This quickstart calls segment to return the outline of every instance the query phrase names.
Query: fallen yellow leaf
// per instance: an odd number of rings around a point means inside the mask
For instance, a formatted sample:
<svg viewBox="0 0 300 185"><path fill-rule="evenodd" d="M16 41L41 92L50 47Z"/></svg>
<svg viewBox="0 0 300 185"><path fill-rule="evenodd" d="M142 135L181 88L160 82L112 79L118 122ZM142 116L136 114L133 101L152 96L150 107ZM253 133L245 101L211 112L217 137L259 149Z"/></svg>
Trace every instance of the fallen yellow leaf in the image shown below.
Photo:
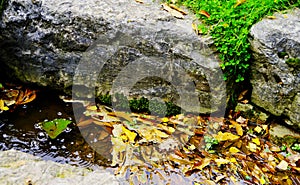
<svg viewBox="0 0 300 185"><path fill-rule="evenodd" d="M226 159L221 158L219 159L215 159L216 164L217 162L217 164L219 168L222 164L228 164L230 161Z"/></svg>
<svg viewBox="0 0 300 185"><path fill-rule="evenodd" d="M256 152L257 147L256 144L255 144L251 142L249 142L248 147L248 149L252 152Z"/></svg>
<svg viewBox="0 0 300 185"><path fill-rule="evenodd" d="M240 152L240 150L235 147L230 147L229 151L232 155L233 154Z"/></svg>
<svg viewBox="0 0 300 185"><path fill-rule="evenodd" d="M256 126L254 129L254 132L255 130L258 134L259 133L263 130L262 129L260 126Z"/></svg>
<svg viewBox="0 0 300 185"><path fill-rule="evenodd" d="M240 124L236 124L235 126L237 134L240 136L243 136L243 130Z"/></svg>
<svg viewBox="0 0 300 185"><path fill-rule="evenodd" d="M6 111L10 109L8 107L4 105L4 102L1 98L0 103L0 111Z"/></svg>
<svg viewBox="0 0 300 185"><path fill-rule="evenodd" d="M235 140L239 138L240 137L231 133L225 132L226 133L218 132L218 133L215 137L215 140L216 138L219 142L224 141L228 141L228 140L232 141Z"/></svg>
<svg viewBox="0 0 300 185"><path fill-rule="evenodd" d="M161 122L165 123L169 122L169 119L166 117L165 117L161 119Z"/></svg>
<svg viewBox="0 0 300 185"><path fill-rule="evenodd" d="M287 170L288 168L288 163L284 160L282 160L276 167L280 170Z"/></svg>
<svg viewBox="0 0 300 185"><path fill-rule="evenodd" d="M253 138L252 141L254 143L258 146L260 146L260 142L259 138Z"/></svg>
<svg viewBox="0 0 300 185"><path fill-rule="evenodd" d="M130 142L134 142L135 139L137 135L136 133L129 130L123 126L122 125L122 130L124 133L128 138Z"/></svg>
<svg viewBox="0 0 300 185"><path fill-rule="evenodd" d="M137 2L143 4L145 2L142 0L134 0Z"/></svg>
<svg viewBox="0 0 300 185"><path fill-rule="evenodd" d="M173 4L170 4L169 6L174 9L178 11L184 15L188 15L187 14L185 11L178 7Z"/></svg>

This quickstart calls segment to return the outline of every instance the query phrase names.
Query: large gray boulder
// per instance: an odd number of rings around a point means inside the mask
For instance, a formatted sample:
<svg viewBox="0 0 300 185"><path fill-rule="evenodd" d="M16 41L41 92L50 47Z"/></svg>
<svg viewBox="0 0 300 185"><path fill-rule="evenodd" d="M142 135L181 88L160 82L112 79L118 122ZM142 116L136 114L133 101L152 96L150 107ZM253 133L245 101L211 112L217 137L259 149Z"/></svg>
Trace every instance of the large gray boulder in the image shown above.
<svg viewBox="0 0 300 185"><path fill-rule="evenodd" d="M1 67L8 77L13 77L28 82L63 90L70 95L73 84L73 95L81 97L92 97L114 92L121 93L132 97L145 96L150 98L157 97L164 100L171 101L189 111L204 113L217 112L224 112L225 102L225 85L222 79L222 72L219 67L219 59L209 48L206 44L211 44L210 39L200 38L193 32L192 25L193 19L188 15L183 19L176 19L169 13L162 10L159 2L146 1L142 4L132 1L121 0L117 1L105 0L100 1L90 0L83 1L79 0L49 0L45 1L35 0L9 0L8 5L2 16L0 31L1 52L0 50Z"/></svg>
<svg viewBox="0 0 300 185"><path fill-rule="evenodd" d="M255 60L252 64L251 71L251 83L253 88L251 101L255 104L276 116L280 116L284 118L287 124L294 126L296 128L300 128L300 9L289 10L288 14L275 13L275 19L264 19L253 26L250 32L251 38L250 40Z"/></svg>

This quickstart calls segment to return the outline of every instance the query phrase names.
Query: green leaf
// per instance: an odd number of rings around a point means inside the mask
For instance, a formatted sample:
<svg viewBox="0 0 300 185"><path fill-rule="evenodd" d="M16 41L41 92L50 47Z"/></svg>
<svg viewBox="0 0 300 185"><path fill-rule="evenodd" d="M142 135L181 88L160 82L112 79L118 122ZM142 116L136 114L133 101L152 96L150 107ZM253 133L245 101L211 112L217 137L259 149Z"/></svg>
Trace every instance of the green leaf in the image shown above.
<svg viewBox="0 0 300 185"><path fill-rule="evenodd" d="M0 82L0 89L4 87L3 86Z"/></svg>
<svg viewBox="0 0 300 185"><path fill-rule="evenodd" d="M54 139L60 134L64 131L71 122L70 120L62 119L54 119L54 120L41 123L42 127L42 129L46 131L46 132L52 140L53 139Z"/></svg>

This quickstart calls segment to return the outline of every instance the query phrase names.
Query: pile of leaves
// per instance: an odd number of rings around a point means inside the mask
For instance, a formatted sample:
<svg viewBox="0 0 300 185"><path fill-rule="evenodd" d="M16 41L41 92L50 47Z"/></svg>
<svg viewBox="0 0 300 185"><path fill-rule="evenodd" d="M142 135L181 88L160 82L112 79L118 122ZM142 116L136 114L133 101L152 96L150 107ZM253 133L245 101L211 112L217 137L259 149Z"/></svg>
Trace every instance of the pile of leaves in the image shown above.
<svg viewBox="0 0 300 185"><path fill-rule="evenodd" d="M236 114L230 119L207 117L195 115L185 115L181 114L174 116L161 118L156 116L132 113L120 112L98 105L88 105L78 125L83 130L88 130L89 135L86 135L93 143L95 147L99 144L103 151L108 151L111 155L111 166L117 167L116 174L126 175L128 180L132 183L147 183L151 182L152 174L161 174L161 181L168 182L167 178L161 171L179 172L184 176L198 176L193 180L195 184L280 184L299 184L300 166L300 154L287 147L280 147L269 141L269 125L259 125L249 121ZM108 147L103 150L103 143L111 143Z"/></svg>
<svg viewBox="0 0 300 185"><path fill-rule="evenodd" d="M1 112L10 110L9 106L10 107L12 107L12 111L16 106L26 104L32 101L36 98L36 92L35 90L25 89L20 86L10 85L9 85L6 87L4 87L0 82L0 114Z"/></svg>

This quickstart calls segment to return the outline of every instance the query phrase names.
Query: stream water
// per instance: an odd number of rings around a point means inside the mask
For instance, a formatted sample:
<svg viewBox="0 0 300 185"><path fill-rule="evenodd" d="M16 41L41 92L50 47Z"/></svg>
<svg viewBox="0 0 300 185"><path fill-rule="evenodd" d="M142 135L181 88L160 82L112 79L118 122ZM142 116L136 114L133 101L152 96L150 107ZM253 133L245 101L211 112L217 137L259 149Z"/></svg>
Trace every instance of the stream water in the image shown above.
<svg viewBox="0 0 300 185"><path fill-rule="evenodd" d="M5 111L0 114L0 149L1 151L12 149L18 150L38 156L45 160L49 160L64 164L69 164L81 167L86 167L91 169L104 168L114 174L116 168L111 168L109 159L102 156L98 153L94 151L92 147L86 142L75 122L72 103L67 103L60 99L58 93L52 92L45 90L40 90L37 94L37 98L33 101L27 104L13 107L12 105L9 111ZM194 175L186 177L177 169L163 171L159 170L152 174L148 181L155 184L164 183L178 184L176 181L191 185ZM64 118L73 121L64 132L54 139L50 139L46 132L42 130L38 123L48 120L52 120L58 118ZM122 179L128 179L133 173L126 173L119 177ZM76 112L84 107L79 103ZM165 180L162 180L162 173ZM145 171L145 175L150 173ZM139 184L139 179L138 181L134 184Z"/></svg>
<svg viewBox="0 0 300 185"><path fill-rule="evenodd" d="M79 130L75 125L75 123L71 124L64 132L55 139L50 139L44 131L40 127L38 123L47 120L51 120L57 118L65 118L74 121L72 104L63 102L56 93L44 91L40 91L34 101L24 105L16 106L13 111L7 111L0 114L0 150L14 149L33 154L34 155L39 156L46 160L50 160L62 163L66 163L86 167L92 167L95 165L99 165L106 166L106 165L89 146L81 135Z"/></svg>

